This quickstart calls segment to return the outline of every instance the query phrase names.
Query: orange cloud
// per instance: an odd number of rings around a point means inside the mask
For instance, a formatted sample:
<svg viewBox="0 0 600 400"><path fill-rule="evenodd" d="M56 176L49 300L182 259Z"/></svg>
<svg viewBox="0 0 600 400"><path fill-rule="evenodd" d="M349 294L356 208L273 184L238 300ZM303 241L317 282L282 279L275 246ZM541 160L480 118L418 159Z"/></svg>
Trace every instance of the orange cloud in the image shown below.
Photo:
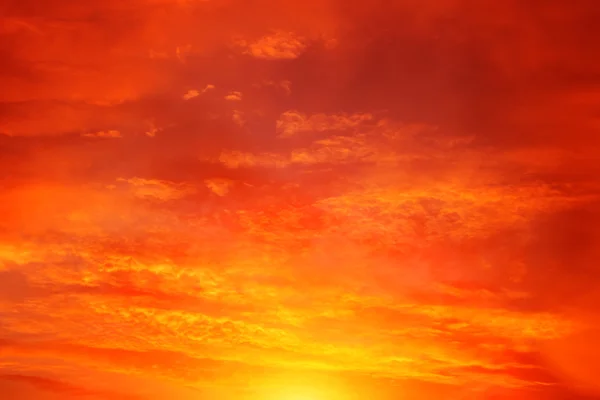
<svg viewBox="0 0 600 400"><path fill-rule="evenodd" d="M190 90L189 90L183 95L183 99L185 100L189 100L193 98L197 97L201 94L200 93L198 90L192 89Z"/></svg>
<svg viewBox="0 0 600 400"><path fill-rule="evenodd" d="M279 133L280 137L289 137L304 132L321 132L329 130L334 131L354 129L360 126L360 125L373 119L373 116L368 114L342 115L330 115L320 114L309 116L303 114L296 111L287 111L282 113L276 124L276 128Z"/></svg>
<svg viewBox="0 0 600 400"><path fill-rule="evenodd" d="M471 398L588 399L596 395L597 261L600 256L598 158L596 3L584 0L565 5L553 0L536 5L510 0L493 4L448 0L419 4L411 0L366 2L245 0L111 0L84 5L63 0L39 4L24 0L3 6L0 28L0 168L0 392L13 399L235 399L270 398L303 395L326 400Z"/></svg>
<svg viewBox="0 0 600 400"><path fill-rule="evenodd" d="M87 137L108 138L121 138L121 135L119 131L114 130L110 130L108 131L99 131L99 132L83 134L82 136Z"/></svg>
<svg viewBox="0 0 600 400"><path fill-rule="evenodd" d="M118 182L125 182L129 184L134 195L141 198L153 198L165 201L179 198L191 193L193 193L193 190L185 185L179 185L169 182L152 179L134 178L127 179L119 177Z"/></svg>
<svg viewBox="0 0 600 400"><path fill-rule="evenodd" d="M242 100L242 93L240 92L235 91L225 96L225 99L231 101L238 101Z"/></svg>
<svg viewBox="0 0 600 400"><path fill-rule="evenodd" d="M267 35L254 42L249 43L243 39L236 40L236 45L245 48L244 52L254 57L264 59L294 59L300 56L307 46L306 39L297 36L292 33L288 32L277 31L270 35Z"/></svg>
<svg viewBox="0 0 600 400"><path fill-rule="evenodd" d="M225 196L229 192L231 185L232 187L233 182L225 179L211 179L205 181L207 187L214 193L219 196Z"/></svg>

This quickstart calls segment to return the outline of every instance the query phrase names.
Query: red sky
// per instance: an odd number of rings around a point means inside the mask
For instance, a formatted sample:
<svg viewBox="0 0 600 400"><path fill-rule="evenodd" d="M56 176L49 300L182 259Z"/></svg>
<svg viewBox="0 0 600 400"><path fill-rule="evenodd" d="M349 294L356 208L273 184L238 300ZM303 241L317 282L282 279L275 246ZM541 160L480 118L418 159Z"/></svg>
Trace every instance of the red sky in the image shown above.
<svg viewBox="0 0 600 400"><path fill-rule="evenodd" d="M8 400L77 400L240 399L247 400L600 399L600 346L594 343L600 329L597 316L600 245L600 40L600 8L595 0L369 0L97 0L0 0L0 394Z"/></svg>

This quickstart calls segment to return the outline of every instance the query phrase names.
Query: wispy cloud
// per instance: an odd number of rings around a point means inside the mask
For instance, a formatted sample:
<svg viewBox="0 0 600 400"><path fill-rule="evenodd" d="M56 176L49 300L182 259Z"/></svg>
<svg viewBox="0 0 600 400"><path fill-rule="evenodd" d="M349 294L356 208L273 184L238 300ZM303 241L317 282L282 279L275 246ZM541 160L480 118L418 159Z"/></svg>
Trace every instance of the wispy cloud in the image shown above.
<svg viewBox="0 0 600 400"><path fill-rule="evenodd" d="M281 59L294 59L298 57L303 53L307 46L306 39L290 32L278 31L271 34L266 35L255 41L249 42L244 39L236 39L235 44L244 49L245 53L257 58L274 60Z"/></svg>

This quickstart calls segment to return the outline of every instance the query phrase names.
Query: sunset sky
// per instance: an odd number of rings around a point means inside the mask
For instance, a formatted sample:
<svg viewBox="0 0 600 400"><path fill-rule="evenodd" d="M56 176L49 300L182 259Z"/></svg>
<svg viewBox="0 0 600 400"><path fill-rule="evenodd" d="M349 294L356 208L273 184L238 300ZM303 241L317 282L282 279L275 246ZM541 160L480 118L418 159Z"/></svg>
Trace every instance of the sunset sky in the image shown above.
<svg viewBox="0 0 600 400"><path fill-rule="evenodd" d="M12 400L466 400L600 400L600 395L600 297L600 4L591 0L0 0L0 399Z"/></svg>

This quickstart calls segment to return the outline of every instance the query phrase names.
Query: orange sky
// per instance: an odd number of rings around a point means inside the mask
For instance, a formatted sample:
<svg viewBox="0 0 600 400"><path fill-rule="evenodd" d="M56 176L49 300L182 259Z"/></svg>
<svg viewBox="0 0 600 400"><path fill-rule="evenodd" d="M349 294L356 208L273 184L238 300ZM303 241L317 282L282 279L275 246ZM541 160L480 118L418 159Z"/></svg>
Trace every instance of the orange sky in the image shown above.
<svg viewBox="0 0 600 400"><path fill-rule="evenodd" d="M598 0L366 0L0 0L0 391L2 399L35 400L238 400L600 399L600 345L593 345L600 329L596 313L600 250L600 49Z"/></svg>

